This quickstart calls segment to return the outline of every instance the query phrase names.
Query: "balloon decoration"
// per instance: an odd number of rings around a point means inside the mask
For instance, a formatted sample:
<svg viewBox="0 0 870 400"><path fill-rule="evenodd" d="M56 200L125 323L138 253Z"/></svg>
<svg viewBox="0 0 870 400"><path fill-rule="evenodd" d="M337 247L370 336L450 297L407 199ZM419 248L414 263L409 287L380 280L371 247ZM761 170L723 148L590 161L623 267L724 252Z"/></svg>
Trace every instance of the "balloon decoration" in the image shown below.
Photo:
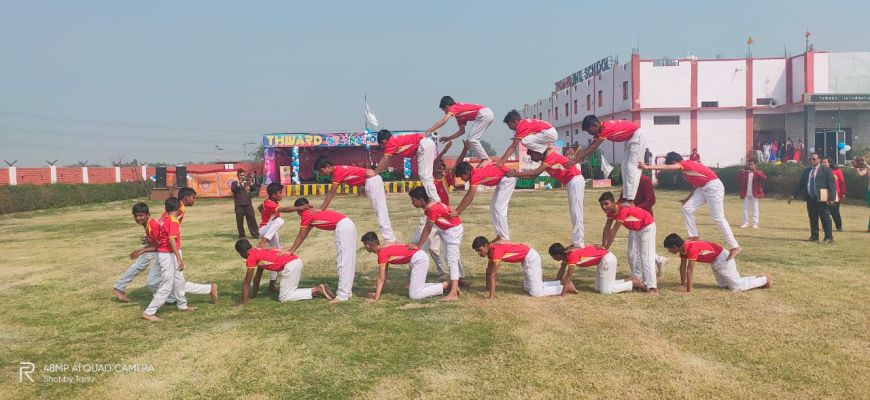
<svg viewBox="0 0 870 400"><path fill-rule="evenodd" d="M815 152L815 148L814 147L810 147L809 150L810 153L814 153Z"/></svg>
<svg viewBox="0 0 870 400"><path fill-rule="evenodd" d="M292 147L291 153L292 155L292 160L291 164L292 168L292 177L291 179L294 184L300 184L301 182L299 175L299 152L298 147Z"/></svg>
<svg viewBox="0 0 870 400"><path fill-rule="evenodd" d="M843 150L845 148L846 144L842 142L839 142L837 145L838 150Z"/></svg>
<svg viewBox="0 0 870 400"><path fill-rule="evenodd" d="M843 150L842 148L839 152L841 155L845 155L847 151L844 147Z"/></svg>
<svg viewBox="0 0 870 400"><path fill-rule="evenodd" d="M844 150L848 152L849 151L851 150L851 146L849 145L845 145Z"/></svg>
<svg viewBox="0 0 870 400"><path fill-rule="evenodd" d="M404 175L405 179L410 179L412 170L411 165L411 158L404 158Z"/></svg>

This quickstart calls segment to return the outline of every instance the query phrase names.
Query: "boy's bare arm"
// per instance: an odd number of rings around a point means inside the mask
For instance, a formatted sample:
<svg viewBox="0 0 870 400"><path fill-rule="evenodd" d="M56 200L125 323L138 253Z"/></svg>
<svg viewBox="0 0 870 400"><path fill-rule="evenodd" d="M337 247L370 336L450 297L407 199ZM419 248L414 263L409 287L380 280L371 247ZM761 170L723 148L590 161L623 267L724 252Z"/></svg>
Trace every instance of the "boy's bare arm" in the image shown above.
<svg viewBox="0 0 870 400"><path fill-rule="evenodd" d="M294 254L298 249L307 237L311 229L310 225L309 227L300 227L300 228L292 246L288 250L289 253Z"/></svg>
<svg viewBox="0 0 870 400"><path fill-rule="evenodd" d="M245 276L243 280L242 297L241 304L247 304L249 300L249 294L251 282L254 270L253 268L247 268Z"/></svg>

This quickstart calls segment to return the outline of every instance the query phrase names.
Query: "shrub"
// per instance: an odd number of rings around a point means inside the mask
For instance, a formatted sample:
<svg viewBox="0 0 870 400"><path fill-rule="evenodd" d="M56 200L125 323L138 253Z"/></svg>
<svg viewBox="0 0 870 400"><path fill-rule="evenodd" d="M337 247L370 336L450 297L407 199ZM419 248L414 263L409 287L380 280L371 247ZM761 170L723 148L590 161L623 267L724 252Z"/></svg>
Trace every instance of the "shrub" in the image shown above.
<svg viewBox="0 0 870 400"><path fill-rule="evenodd" d="M99 203L145 197L150 194L149 187L141 182L125 182L113 184L68 184L34 185L0 186L0 214L7 214L11 213L94 203Z"/></svg>

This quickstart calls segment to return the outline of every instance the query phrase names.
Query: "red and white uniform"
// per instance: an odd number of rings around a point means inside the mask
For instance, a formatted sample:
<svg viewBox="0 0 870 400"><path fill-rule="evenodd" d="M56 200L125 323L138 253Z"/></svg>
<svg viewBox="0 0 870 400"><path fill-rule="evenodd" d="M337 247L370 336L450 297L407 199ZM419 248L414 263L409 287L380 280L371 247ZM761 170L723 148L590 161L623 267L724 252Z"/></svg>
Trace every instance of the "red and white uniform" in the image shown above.
<svg viewBox="0 0 870 400"><path fill-rule="evenodd" d="M280 237L279 232L285 221L278 210L280 206L278 202L268 198L263 203L263 210L261 214L261 220L258 232L261 237L266 239L268 244L271 248L280 248ZM272 271L270 274L270 280L274 282L277 278L277 272Z"/></svg>
<svg viewBox="0 0 870 400"><path fill-rule="evenodd" d="M716 243L704 241L685 241L684 248L680 253L681 258L692 261L711 264L711 268L713 272L719 287L728 288L733 291L743 291L764 286L768 281L766 276L754 276L742 277L737 270L735 259L728 260L728 252Z"/></svg>
<svg viewBox="0 0 870 400"><path fill-rule="evenodd" d="M614 142L624 142L630 140L638 129L640 129L640 125L631 121L625 120L610 120L606 121L602 121L598 137L604 139Z"/></svg>
<svg viewBox="0 0 870 400"><path fill-rule="evenodd" d="M491 200L490 211L492 224L496 235L505 240L510 240L508 221L508 208L509 202L516 185L516 178L504 176L507 171L506 167L499 168L496 164L488 164L486 167L472 169L470 180L470 185L475 186L479 185L496 187Z"/></svg>
<svg viewBox="0 0 870 400"><path fill-rule="evenodd" d="M162 219L160 224L161 228L160 234L158 238L157 252L167 253L171 253L173 252L169 244L171 240L175 242L177 250L181 251L181 244L180 221L175 217L167 216Z"/></svg>
<svg viewBox="0 0 870 400"><path fill-rule="evenodd" d="M694 188L700 188L704 186L708 183L714 180L718 180L718 176L709 168L698 162L688 160L677 162L682 168L683 178Z"/></svg>
<svg viewBox="0 0 870 400"><path fill-rule="evenodd" d="M409 264L410 269L409 290L409 297L412 299L420 299L443 294L443 287L441 283L426 283L426 279L430 263L428 255L423 250L410 248L408 244L394 244L392 245L383 246L377 251L378 265L388 264L390 265Z"/></svg>
<svg viewBox="0 0 870 400"><path fill-rule="evenodd" d="M324 230L334 231L341 220L347 218L344 214L331 210L321 210L311 209L302 211L300 227L304 228L313 227Z"/></svg>
<svg viewBox="0 0 870 400"><path fill-rule="evenodd" d="M535 119L523 119L518 122L514 137L516 139L521 139L521 143L527 148L540 153L544 153L558 138L558 132L547 122Z"/></svg>
<svg viewBox="0 0 870 400"><path fill-rule="evenodd" d="M468 142L471 153L481 159L488 159L489 157L485 151L480 141L484 133L492 123L494 119L493 112L488 108L482 105L463 103L456 103L448 107L447 114L455 117L458 125L461 127L472 121L473 125L467 131L466 138Z"/></svg>
<svg viewBox="0 0 870 400"><path fill-rule="evenodd" d="M381 235L386 242L394 242L395 238L391 224L386 198L385 190L382 178L378 175L366 178L367 169L353 166L338 165L334 167L332 178L333 184L347 184L353 186L364 186L366 196L369 200L379 225Z"/></svg>
<svg viewBox="0 0 870 400"><path fill-rule="evenodd" d="M179 208L177 212L176 219L178 220L179 224L183 222L184 217L186 210L184 203L180 203ZM161 215L160 219L166 218L169 215L165 212Z"/></svg>
<svg viewBox="0 0 870 400"><path fill-rule="evenodd" d="M134 262L122 275L113 287L118 290L124 292L126 288L141 272L150 267L155 268L157 261L157 252L145 252L137 258ZM144 226L146 239L148 242L148 246L152 246L156 248L159 244L161 231L161 225L157 220L149 218Z"/></svg>
<svg viewBox="0 0 870 400"><path fill-rule="evenodd" d="M253 248L249 250L245 265L247 269L253 269L259 266L266 270L273 271L280 271L284 270L286 264L299 258L295 255L289 254L279 254L283 251L280 249L269 249Z"/></svg>
<svg viewBox="0 0 870 400"><path fill-rule="evenodd" d="M338 281L338 290L335 298L344 301L348 300L352 294L352 288L355 275L356 251L356 228L353 222L344 215L335 211L310 209L302 212L301 217L300 228L316 228L329 231L335 231L335 239Z"/></svg>
<svg viewBox="0 0 870 400"><path fill-rule="evenodd" d="M259 225L261 228L267 225L271 220L275 219L280 218L281 214L278 210L279 206L278 202L271 199L266 199L263 203L263 210L261 214L261 220Z"/></svg>
<svg viewBox="0 0 870 400"><path fill-rule="evenodd" d="M279 289L279 301L283 302L313 299L312 288L298 288L303 269L303 264L301 259L294 255L280 254L281 249L266 249L252 248L249 251L246 261L246 269L253 269L259 266L271 272L281 272L282 279Z"/></svg>
<svg viewBox="0 0 870 400"><path fill-rule="evenodd" d="M655 243L656 237L656 225L652 216L649 212L638 207L621 206L616 213L611 212L607 214L608 218L618 221L629 230L628 241L628 253L629 263L633 275L640 277L648 289L657 288Z"/></svg>
<svg viewBox="0 0 870 400"><path fill-rule="evenodd" d="M409 247L407 244L392 244L390 245L383 246L377 251L378 264L386 264L397 265L410 263L413 256L421 250Z"/></svg>
<svg viewBox="0 0 870 400"><path fill-rule="evenodd" d="M573 228L572 231L572 245L575 247L584 247L584 238L583 203L585 191L585 181L578 166L576 164L569 167L565 165L569 159L553 150L549 150L546 154L543 163L546 167L546 172L552 177L566 187L567 193L569 210Z"/></svg>
<svg viewBox="0 0 870 400"><path fill-rule="evenodd" d="M637 163L645 161L643 157L647 146L647 140L644 132L637 123L626 120L614 120L610 121L602 121L597 138L616 142L624 142L624 156L621 165L621 169L623 177L623 195L626 200L634 201L638 189L640 177L642 171L637 167Z"/></svg>
<svg viewBox="0 0 870 400"><path fill-rule="evenodd" d="M651 214L647 211L639 207L627 206L621 206L616 214L612 212L607 214L608 218L621 222L627 229L634 231L639 231L651 224L655 222Z"/></svg>
<svg viewBox="0 0 870 400"><path fill-rule="evenodd" d="M455 117L455 118L458 123L463 125L468 122L474 121L477 117L480 110L485 108L485 106L476 104L464 103L456 103L448 107L447 113Z"/></svg>
<svg viewBox="0 0 870 400"><path fill-rule="evenodd" d="M600 294L607 294L624 292L632 290L633 286L630 280L616 280L617 261L616 257L612 253L605 249L600 249L593 246L588 246L569 250L566 263L578 267L586 267L597 266L596 273L594 280L594 287Z"/></svg>
<svg viewBox="0 0 870 400"><path fill-rule="evenodd" d="M688 235L692 237L698 237L699 235L694 215L694 211L708 203L712 219L731 248L740 247L725 216L724 209L724 185L714 172L702 164L692 161L682 161L677 163L682 167L683 177L694 189L693 194L682 207Z"/></svg>
<svg viewBox="0 0 870 400"><path fill-rule="evenodd" d="M534 119L523 119L518 122L515 132L514 138L522 139L531 134L534 134L554 128L552 126L552 125L545 121Z"/></svg>
<svg viewBox="0 0 870 400"><path fill-rule="evenodd" d="M336 165L333 170L332 181L333 184L345 184L358 187L360 186L364 186L366 182L366 175L367 169L354 166L340 165Z"/></svg>
<svg viewBox="0 0 870 400"><path fill-rule="evenodd" d="M170 241L174 241L179 252L181 248L181 238L179 222L176 217L168 215L162 218L160 235L157 248L158 270L154 270L156 276L159 271L159 278L153 278L155 290L152 300L146 308L143 314L153 316L171 295L175 300L177 308L181 310L187 309L187 301L185 295L185 280L183 271L178 270L178 259L170 247ZM152 281L151 276L148 283Z"/></svg>
<svg viewBox="0 0 870 400"><path fill-rule="evenodd" d="M527 245L519 243L504 242L490 243L490 251L487 257L490 261L498 262L521 263L522 269L524 276L524 290L534 297L552 296L561 294L563 287L559 281L543 281L543 274L541 266L541 259L539 253Z"/></svg>
<svg viewBox="0 0 870 400"><path fill-rule="evenodd" d="M391 155L396 155L404 157L413 157L417 151L421 140L422 140L426 137L422 134L407 134L403 135L393 135L386 143L384 149L384 154Z"/></svg>
<svg viewBox="0 0 870 400"><path fill-rule="evenodd" d="M438 199L438 194L434 184L433 171L435 159L437 155L436 147L434 141L430 138L418 133L419 134L393 135L385 144L384 155L398 155L404 157L411 157L416 154L417 158L418 174L422 184L426 191L429 198L434 201Z"/></svg>
<svg viewBox="0 0 870 400"><path fill-rule="evenodd" d="M460 257L460 247L464 230L460 217L448 217L453 210L452 208L442 203L436 203L426 207L424 212L429 222L438 228L438 234L444 244L445 250L445 258L448 265L451 280L458 280L462 275L459 267Z"/></svg>

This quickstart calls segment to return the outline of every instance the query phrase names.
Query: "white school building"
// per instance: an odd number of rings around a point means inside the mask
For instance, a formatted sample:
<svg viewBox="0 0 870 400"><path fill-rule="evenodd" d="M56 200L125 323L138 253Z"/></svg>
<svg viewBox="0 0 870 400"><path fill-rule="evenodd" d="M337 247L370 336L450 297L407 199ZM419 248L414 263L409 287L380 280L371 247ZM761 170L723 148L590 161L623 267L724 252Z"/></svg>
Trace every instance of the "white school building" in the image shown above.
<svg viewBox="0 0 870 400"><path fill-rule="evenodd" d="M573 146L585 146L591 137L581 130L584 115L593 114L602 119L624 119L637 121L647 133L649 147L655 158L673 150L686 155L695 147L706 165L726 166L745 162L748 152L760 141L790 137L795 144L801 139L805 144L804 155L811 147L843 162L835 143L844 141L854 149L847 155L850 159L870 144L870 52L830 52L809 50L802 54L786 57L700 59L696 57L647 59L634 51L628 62L620 63L615 56L607 57L557 82L550 95L520 109L525 118L538 118L549 122L559 131L559 139ZM622 150L608 143L601 149L611 161L620 161Z"/></svg>

